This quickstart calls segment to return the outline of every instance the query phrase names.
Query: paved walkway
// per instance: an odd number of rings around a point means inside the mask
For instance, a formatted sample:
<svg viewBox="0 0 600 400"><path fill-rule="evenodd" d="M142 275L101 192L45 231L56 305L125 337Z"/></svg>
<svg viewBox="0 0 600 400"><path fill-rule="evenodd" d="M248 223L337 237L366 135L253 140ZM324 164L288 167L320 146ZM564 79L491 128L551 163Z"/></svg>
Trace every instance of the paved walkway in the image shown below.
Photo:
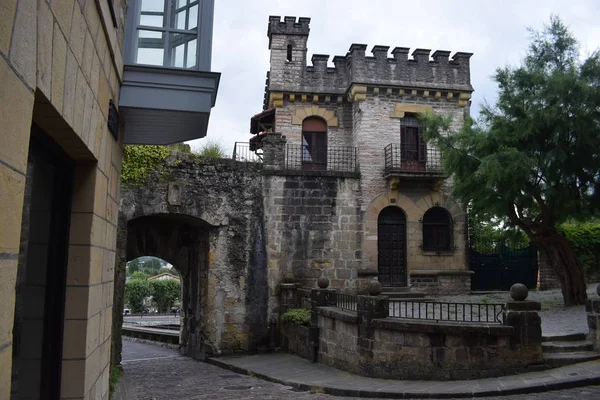
<svg viewBox="0 0 600 400"><path fill-rule="evenodd" d="M314 390L325 393L342 396L402 398L443 398L454 397L459 398L541 392L553 389L561 389L594 384L600 384L600 361L595 361L543 371L505 377L456 381L410 381L375 379L359 376L317 363L312 363L300 357L285 353L274 353L265 355L231 356L211 359L210 362L222 367L229 368L236 372L243 373L306 390Z"/></svg>
<svg viewBox="0 0 600 400"><path fill-rule="evenodd" d="M362 398L383 397L386 387L395 384L413 388L409 392L420 398L431 398L433 394L443 395L451 399L457 399L459 395L474 396L489 400L539 400L600 399L600 386L589 386L536 393L499 396L491 384L483 382L492 380L452 382L430 382L371 380L312 363L297 357L285 354L239 357L225 357L217 359L247 371L252 367L258 374L254 376L243 375L217 366L199 362L178 355L177 351L147 344L142 344L126 340L123 344L123 374L114 400L200 400L204 399L225 400L336 400L356 398L345 395L339 397L323 393L325 382L334 380L337 388L359 390ZM505 388L515 388L515 381L522 381L528 390L548 390L555 386L592 383L599 384L600 362L577 365L527 376L499 378ZM274 376L285 378L295 385L276 383L260 379L258 371L268 372ZM311 378L310 387L299 385L299 381ZM400 393L386 393L396 395Z"/></svg>

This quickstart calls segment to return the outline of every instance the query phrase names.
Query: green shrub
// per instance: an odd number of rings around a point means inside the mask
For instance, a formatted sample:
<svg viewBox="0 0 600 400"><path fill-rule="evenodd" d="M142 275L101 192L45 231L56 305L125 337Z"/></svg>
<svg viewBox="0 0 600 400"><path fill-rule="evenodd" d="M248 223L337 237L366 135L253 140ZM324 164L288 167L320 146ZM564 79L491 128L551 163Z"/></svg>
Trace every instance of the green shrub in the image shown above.
<svg viewBox="0 0 600 400"><path fill-rule="evenodd" d="M306 326L310 325L311 319L311 311L303 308L298 309L291 309L287 311L280 317L283 322L293 322L297 324Z"/></svg>
<svg viewBox="0 0 600 400"><path fill-rule="evenodd" d="M210 139L205 143L203 144L199 151L198 155L202 157L215 158L227 158L228 156L226 151L223 145L219 142L215 140Z"/></svg>

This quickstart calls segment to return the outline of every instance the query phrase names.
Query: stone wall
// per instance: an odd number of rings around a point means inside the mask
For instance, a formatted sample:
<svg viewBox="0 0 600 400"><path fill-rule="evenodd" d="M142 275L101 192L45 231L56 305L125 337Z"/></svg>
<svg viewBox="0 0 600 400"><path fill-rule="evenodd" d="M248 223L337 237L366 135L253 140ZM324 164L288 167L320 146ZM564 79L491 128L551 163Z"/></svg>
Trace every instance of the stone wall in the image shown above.
<svg viewBox="0 0 600 400"><path fill-rule="evenodd" d="M333 367L354 373L359 373L359 354L358 350L359 332L359 328L357 320L356 312L344 311L336 307L323 307L319 309L318 324L320 329L319 344L319 353L318 358L319 362Z"/></svg>
<svg viewBox="0 0 600 400"><path fill-rule="evenodd" d="M14 316L16 293L15 288L18 265L28 153L33 121L43 132L43 137L52 139L76 165L72 196L71 235L68 264L62 364L62 397L108 399L113 273L116 238L118 186L122 153L122 140L114 140L107 127L109 100L119 103L119 88L123 70L122 47L126 0L114 0L117 27L111 18L108 1L69 1L3 0L0 10L0 121L2 128L2 145L0 149L0 205L4 211L0 214L0 268L3 272L0 289L0 368L0 398L10 398ZM35 383L23 370L20 375L33 387Z"/></svg>
<svg viewBox="0 0 600 400"><path fill-rule="evenodd" d="M332 287L344 291L350 291L358 288L357 272L361 267L362 227L358 200L359 180L355 178L303 174L285 175L282 171L264 176L265 227L267 234L267 253L269 265L269 282L272 312L277 312L278 295L275 291L284 278L289 277L309 288L315 288L317 279L323 276L330 279Z"/></svg>
<svg viewBox="0 0 600 400"><path fill-rule="evenodd" d="M128 261L141 255L153 255L169 261L182 273L184 294L182 312L184 324L182 343L185 354L201 359L206 351L215 353L254 350L259 343L267 337L267 266L265 248L265 230L263 224L262 165L221 159L206 159L190 154L179 154L167 161L165 168L151 176L145 184L122 189L119 222L120 231L129 233L125 241L120 241L119 255L121 260ZM116 296L122 291L122 280ZM125 268L122 261L118 268Z"/></svg>
<svg viewBox="0 0 600 400"><path fill-rule="evenodd" d="M384 296L355 296L356 312L336 307L336 292L326 289L312 289L311 294L312 303L312 326L319 329L318 362L353 373L376 378L426 380L450 380L473 379L507 375L548 367L543 362L541 344L541 320L539 316L540 303L528 301L509 301L505 307L502 324L480 324L401 319L388 317L389 310L388 299ZM286 340L285 348L300 353L307 346L304 335L293 326L286 325L283 330ZM296 339L301 342L295 344L289 342Z"/></svg>
<svg viewBox="0 0 600 400"><path fill-rule="evenodd" d="M454 294L469 294L471 290L471 277L474 271L466 270L462 271L426 270L410 271L410 286L419 289L419 291L435 296L440 296Z"/></svg>
<svg viewBox="0 0 600 400"><path fill-rule="evenodd" d="M417 322L403 322L389 318L374 321L375 330L372 361L363 370L366 376L394 379L420 379L445 380L476 379L517 373L529 364L539 363L539 357L529 361L528 356L510 347L511 339L514 334L513 328L506 326L475 326Z"/></svg>

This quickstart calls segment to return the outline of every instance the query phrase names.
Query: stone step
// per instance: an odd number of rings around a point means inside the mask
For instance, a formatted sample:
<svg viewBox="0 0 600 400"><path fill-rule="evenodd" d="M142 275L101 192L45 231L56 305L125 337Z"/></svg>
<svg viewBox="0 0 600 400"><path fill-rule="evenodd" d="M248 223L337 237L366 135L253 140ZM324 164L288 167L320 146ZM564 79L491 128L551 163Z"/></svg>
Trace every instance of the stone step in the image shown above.
<svg viewBox="0 0 600 400"><path fill-rule="evenodd" d="M586 340L584 341L562 341L542 342L542 349L544 354L551 353L579 352L593 351L593 345L591 341Z"/></svg>
<svg viewBox="0 0 600 400"><path fill-rule="evenodd" d="M583 351L579 352L554 353L544 354L543 356L546 364L552 367L559 367L567 365L600 359L600 354L595 352L589 351Z"/></svg>
<svg viewBox="0 0 600 400"><path fill-rule="evenodd" d="M587 339L586 334L584 333L576 333L574 334L557 335L553 336L543 336L542 338L542 342L566 341L583 341Z"/></svg>

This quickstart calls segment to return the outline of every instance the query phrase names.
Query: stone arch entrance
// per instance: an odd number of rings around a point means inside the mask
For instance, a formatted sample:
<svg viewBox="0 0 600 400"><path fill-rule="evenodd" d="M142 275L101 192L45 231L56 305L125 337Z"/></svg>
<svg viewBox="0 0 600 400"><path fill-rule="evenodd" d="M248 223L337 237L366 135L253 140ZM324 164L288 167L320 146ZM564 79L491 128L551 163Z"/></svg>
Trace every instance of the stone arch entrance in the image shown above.
<svg viewBox="0 0 600 400"><path fill-rule="evenodd" d="M170 262L180 271L182 280L182 302L181 353L199 359L211 354L224 354L245 351L255 351L262 343L268 343L268 310L269 292L261 174L262 166L216 159L204 159L191 154L179 154L168 159L162 170L150 176L141 184L122 186L120 198L113 317L113 363L120 363L123 298L125 279L125 263L141 255L158 257Z"/></svg>
<svg viewBox="0 0 600 400"><path fill-rule="evenodd" d="M180 272L182 283L181 306L181 328L180 349L181 353L196 359L204 359L207 349L204 340L204 329L200 322L203 318L203 307L206 303L209 250L208 242L210 225L201 219L189 216L176 214L158 214L136 218L127 223L126 262L141 256L152 256L168 260Z"/></svg>
<svg viewBox="0 0 600 400"><path fill-rule="evenodd" d="M385 207L379 214L378 219L378 272L379 280L383 286L405 287L408 283L406 245L407 241L406 216L401 208L393 206Z"/></svg>

